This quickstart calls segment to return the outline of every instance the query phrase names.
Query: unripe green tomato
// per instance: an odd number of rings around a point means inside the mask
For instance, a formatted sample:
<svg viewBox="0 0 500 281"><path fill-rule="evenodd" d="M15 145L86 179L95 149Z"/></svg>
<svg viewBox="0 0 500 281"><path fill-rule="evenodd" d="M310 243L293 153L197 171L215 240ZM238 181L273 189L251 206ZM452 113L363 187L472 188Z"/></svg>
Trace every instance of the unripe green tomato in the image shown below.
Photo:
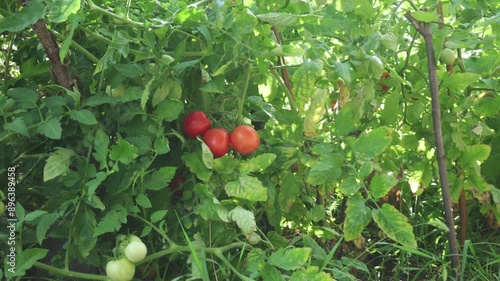
<svg viewBox="0 0 500 281"><path fill-rule="evenodd" d="M132 262L125 258L120 258L122 259L112 260L108 261L105 268L107 277L112 281L131 281L135 274L135 266Z"/></svg>
<svg viewBox="0 0 500 281"><path fill-rule="evenodd" d="M448 65L453 65L455 61L456 57L456 55L454 51L448 48L444 48L442 51L439 59L441 63Z"/></svg>

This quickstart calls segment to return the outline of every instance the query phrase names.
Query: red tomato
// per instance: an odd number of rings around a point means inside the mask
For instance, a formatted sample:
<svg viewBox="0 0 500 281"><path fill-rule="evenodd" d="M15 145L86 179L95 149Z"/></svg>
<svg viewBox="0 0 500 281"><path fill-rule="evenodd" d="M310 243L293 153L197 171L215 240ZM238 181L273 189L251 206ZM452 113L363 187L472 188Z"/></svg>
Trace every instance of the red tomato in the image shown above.
<svg viewBox="0 0 500 281"><path fill-rule="evenodd" d="M212 152L214 157L216 158L220 157L224 155L228 152L230 145L230 138L229 134L226 129L218 128L214 128L216 129L211 129L206 132L203 137L203 140Z"/></svg>
<svg viewBox="0 0 500 281"><path fill-rule="evenodd" d="M210 129L211 123L210 119L206 116L204 112L200 111L194 111L187 115L183 122L183 129L185 134L189 137L194 138L198 136L202 136L206 131Z"/></svg>
<svg viewBox="0 0 500 281"><path fill-rule="evenodd" d="M244 155L249 154L255 152L258 147L260 143L260 138L257 132L251 127L247 125L240 125L234 129L234 130L231 134L231 144L236 151Z"/></svg>
<svg viewBox="0 0 500 281"><path fill-rule="evenodd" d="M169 184L169 186L174 195L181 197L183 194L184 189L180 186L186 182L186 179L181 175L176 175L171 181Z"/></svg>

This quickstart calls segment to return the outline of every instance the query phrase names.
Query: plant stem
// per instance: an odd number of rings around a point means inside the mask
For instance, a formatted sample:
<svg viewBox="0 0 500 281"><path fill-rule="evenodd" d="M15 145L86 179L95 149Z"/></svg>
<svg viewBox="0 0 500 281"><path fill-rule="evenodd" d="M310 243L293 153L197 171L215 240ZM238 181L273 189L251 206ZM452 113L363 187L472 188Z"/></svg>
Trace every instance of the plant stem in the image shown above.
<svg viewBox="0 0 500 281"><path fill-rule="evenodd" d="M423 36L425 43L427 55L429 81L430 83L432 112L437 159L442 192L443 202L446 222L449 229L448 235L451 255L452 266L455 276L458 276L460 261L455 227L452 207L452 203L449 184L448 180L447 167L444 148L442 132L438 82L436 68L436 61L434 51L432 33L429 23L420 23L407 12L405 16L415 27L419 33Z"/></svg>
<svg viewBox="0 0 500 281"><path fill-rule="evenodd" d="M60 276L72 277L81 279L92 280L109 280L107 276L92 274L83 273L57 268L43 263L37 262L35 262L34 265L35 267L40 268Z"/></svg>
<svg viewBox="0 0 500 281"><path fill-rule="evenodd" d="M250 81L251 72L251 68L250 64L246 64L244 68L243 79L243 88L240 96L239 97L239 102L238 111L237 122L235 123L239 124L242 120L243 114L244 101L245 102L247 92Z"/></svg>

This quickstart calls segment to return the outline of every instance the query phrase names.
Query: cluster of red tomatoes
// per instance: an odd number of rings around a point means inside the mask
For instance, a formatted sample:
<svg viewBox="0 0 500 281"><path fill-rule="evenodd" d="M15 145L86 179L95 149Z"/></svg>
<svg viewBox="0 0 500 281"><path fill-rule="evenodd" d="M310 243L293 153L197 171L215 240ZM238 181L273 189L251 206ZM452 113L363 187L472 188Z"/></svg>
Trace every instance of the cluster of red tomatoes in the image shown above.
<svg viewBox="0 0 500 281"><path fill-rule="evenodd" d="M256 151L260 143L260 138L258 134L251 126L245 125L240 125L234 129L230 135L225 128L211 128L211 122L204 112L200 111L193 111L187 115L183 122L183 131L187 137L194 138L201 136L204 142L210 149L214 157L221 157L229 151L230 146L232 146L234 150L243 155L250 154Z"/></svg>

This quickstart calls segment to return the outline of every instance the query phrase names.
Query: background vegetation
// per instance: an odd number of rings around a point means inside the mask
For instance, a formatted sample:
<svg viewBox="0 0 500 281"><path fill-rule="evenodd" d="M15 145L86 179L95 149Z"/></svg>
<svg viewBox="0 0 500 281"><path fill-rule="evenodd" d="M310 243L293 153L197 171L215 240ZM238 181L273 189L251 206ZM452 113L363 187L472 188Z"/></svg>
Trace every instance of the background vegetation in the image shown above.
<svg viewBox="0 0 500 281"><path fill-rule="evenodd" d="M136 267L136 280L500 280L500 126L499 67L500 3L494 0L410 1L370 0L219 0L209 1L5 0L0 3L0 62L1 184L7 213L0 218L3 265L0 277L15 280L106 280L104 268L120 234L137 234L148 246L148 257ZM256 152L245 157L233 151L216 160L200 139L187 139L182 132L182 119L193 110L205 111L213 125L230 131L240 124L253 124L263 141ZM445 162L457 232L444 215L443 195L438 170L431 102L429 67L437 71ZM15 216L16 270L10 272L8 220ZM458 54L453 64L431 65L446 47ZM175 195L168 185L176 174L185 177L182 196ZM432 32L434 53L426 46L417 26L428 26ZM449 248L449 236L459 238L458 254ZM16 182L15 203L8 195L9 182ZM15 168L15 179L7 174Z"/></svg>

